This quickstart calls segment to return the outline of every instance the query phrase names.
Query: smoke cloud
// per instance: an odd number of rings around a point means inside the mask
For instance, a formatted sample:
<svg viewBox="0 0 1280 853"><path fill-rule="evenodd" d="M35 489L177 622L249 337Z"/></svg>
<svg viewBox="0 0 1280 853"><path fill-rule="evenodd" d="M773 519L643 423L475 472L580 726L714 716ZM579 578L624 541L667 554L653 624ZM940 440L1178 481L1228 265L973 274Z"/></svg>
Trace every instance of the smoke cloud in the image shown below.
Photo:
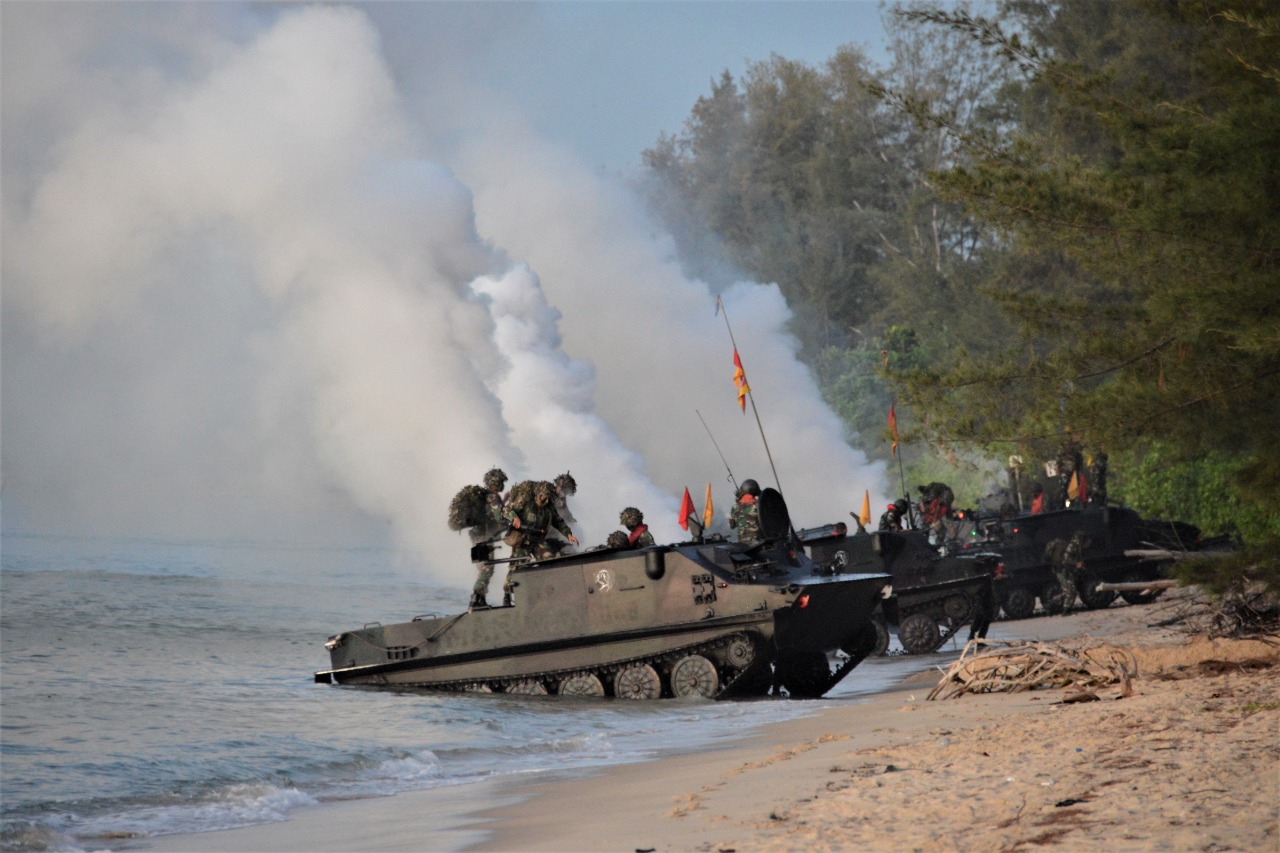
<svg viewBox="0 0 1280 853"><path fill-rule="evenodd" d="M736 476L774 482L751 409L739 413L731 379L733 346L708 286L683 277L665 240L615 181L589 171L527 130L506 104L439 70L439 58L389 54L373 19L359 8L305 7L254 13L241 7L153 7L144 24L132 7L49 6L6 7L4 35L3 479L7 528L152 535L396 542L412 567L459 586L471 577L466 540L445 526L449 498L497 464L515 480L573 472L580 491L570 502L585 546L603 541L624 505L640 506L660 541L677 541L676 508L686 485L700 505L704 483L713 482L721 515L733 500L724 465L697 416L701 412ZM722 294L796 526L837 521L883 476L844 442L839 420L824 407L785 327L791 315L775 286L743 282Z"/></svg>

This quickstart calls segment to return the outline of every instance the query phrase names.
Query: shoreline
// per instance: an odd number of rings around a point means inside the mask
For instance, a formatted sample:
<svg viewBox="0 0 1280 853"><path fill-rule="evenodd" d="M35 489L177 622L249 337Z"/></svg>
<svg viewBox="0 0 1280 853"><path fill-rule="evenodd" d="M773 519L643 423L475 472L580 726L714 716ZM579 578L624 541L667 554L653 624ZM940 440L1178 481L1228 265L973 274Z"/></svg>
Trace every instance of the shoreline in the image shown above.
<svg viewBox="0 0 1280 853"><path fill-rule="evenodd" d="M1115 689L1099 691L1102 701L1061 705L1063 689L972 695L942 701L925 701L940 673L930 668L872 695L819 700L816 714L745 733L740 740L638 762L565 773L552 771L379 798L330 803L295 813L289 821L214 832L139 839L136 848L160 851L305 851L404 850L497 851L710 851L786 849L994 850L1052 846L1056 849L1280 849L1280 679L1274 678L1278 647L1257 641L1193 641L1171 630L1150 627L1161 606L1123 606L1003 624L1002 634L1033 640L1102 639L1140 651L1134 695L1120 700Z"/></svg>

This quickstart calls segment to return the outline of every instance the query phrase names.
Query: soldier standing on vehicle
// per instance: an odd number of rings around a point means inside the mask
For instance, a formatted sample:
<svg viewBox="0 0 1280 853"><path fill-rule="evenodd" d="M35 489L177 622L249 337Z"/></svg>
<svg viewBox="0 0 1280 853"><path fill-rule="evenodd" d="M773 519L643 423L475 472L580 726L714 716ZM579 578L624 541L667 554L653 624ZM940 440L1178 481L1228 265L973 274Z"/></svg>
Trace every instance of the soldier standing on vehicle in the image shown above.
<svg viewBox="0 0 1280 853"><path fill-rule="evenodd" d="M505 472L498 468L492 468L484 475L485 501L488 515L487 524L473 528L472 537L473 542L472 557L477 569L478 575L469 607L488 607L487 594L494 570L492 559L493 542L506 523L503 513L504 502L502 494L502 490L508 480Z"/></svg>
<svg viewBox="0 0 1280 853"><path fill-rule="evenodd" d="M879 521L878 531L892 531L897 532L902 530L902 520L908 508L908 501L904 498L899 498L889 505L887 509L882 515Z"/></svg>
<svg viewBox="0 0 1280 853"><path fill-rule="evenodd" d="M576 523L576 519L567 506L567 498L576 494L576 481L569 472L557 476L554 481L555 492L554 497L554 506L562 519L571 526Z"/></svg>
<svg viewBox="0 0 1280 853"><path fill-rule="evenodd" d="M555 489L552 483L542 481L532 484L531 497L523 494L519 500L513 498L503 510L503 516L511 528L503 540L512 547L513 558L530 557L537 559L546 559L556 555L557 549L546 539L549 529L557 530L572 544L577 545L578 541L568 524L561 518L553 503ZM512 574L517 568L514 563L504 585L504 606L511 606L514 584Z"/></svg>
<svg viewBox="0 0 1280 853"><path fill-rule="evenodd" d="M646 524L643 521L643 513L636 507L627 507L620 514L620 522L628 531L628 547L635 548L649 547L655 545L655 541Z"/></svg>
<svg viewBox="0 0 1280 853"><path fill-rule="evenodd" d="M1062 614L1072 611L1077 595L1077 574L1084 571L1083 553L1086 543L1084 532L1077 530L1068 541L1057 537L1049 542L1044 553L1044 560L1052 565L1064 596Z"/></svg>
<svg viewBox="0 0 1280 853"><path fill-rule="evenodd" d="M758 499L761 493L757 482L753 479L745 479L737 492L737 500L729 515L729 527L737 530L738 540L743 545L755 545L761 541L761 530Z"/></svg>

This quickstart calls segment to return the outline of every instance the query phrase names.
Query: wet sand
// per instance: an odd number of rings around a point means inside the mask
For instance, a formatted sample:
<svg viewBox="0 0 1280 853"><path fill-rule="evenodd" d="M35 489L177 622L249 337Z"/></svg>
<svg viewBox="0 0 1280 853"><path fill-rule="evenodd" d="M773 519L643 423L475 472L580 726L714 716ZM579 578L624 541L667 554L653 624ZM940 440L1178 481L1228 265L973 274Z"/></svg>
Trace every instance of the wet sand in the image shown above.
<svg viewBox="0 0 1280 853"><path fill-rule="evenodd" d="M1280 681L1275 643L1195 639L1148 625L1168 613L1159 603L998 624L995 634L1047 641L1087 637L1133 648L1140 668L1130 696L1121 699L1119 688L1099 690L1100 701L1061 705L1064 689L965 696L943 701L925 700L940 673L929 670L874 696L826 699L813 717L767 727L732 746L686 753L569 778L543 773L519 784L509 781L331 804L299 812L288 822L237 830L149 839L138 845L158 851L320 851L399 850L555 851L960 850L1280 850Z"/></svg>

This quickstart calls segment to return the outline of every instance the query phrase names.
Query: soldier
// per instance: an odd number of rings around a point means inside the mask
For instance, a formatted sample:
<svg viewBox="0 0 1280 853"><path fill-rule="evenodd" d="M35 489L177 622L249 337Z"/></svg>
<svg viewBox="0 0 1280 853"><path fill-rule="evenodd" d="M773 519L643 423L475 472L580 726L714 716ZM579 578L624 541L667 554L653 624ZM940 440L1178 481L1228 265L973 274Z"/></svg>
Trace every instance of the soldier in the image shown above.
<svg viewBox="0 0 1280 853"><path fill-rule="evenodd" d="M651 547L655 545L655 541L646 524L643 523L643 513L635 507L627 507L620 514L620 523L629 530L628 541L628 547L635 548Z"/></svg>
<svg viewBox="0 0 1280 853"><path fill-rule="evenodd" d="M476 565L478 575L469 607L488 607L487 594L494 570L492 559L493 541L506 524L503 514L504 504L502 490L508 480L505 472L495 467L485 473L483 481L486 493L485 498L489 524L472 528L472 558Z"/></svg>
<svg viewBox="0 0 1280 853"><path fill-rule="evenodd" d="M908 508L908 501L904 498L899 498L893 503L888 505L886 512L880 517L878 530L883 531L900 531L902 527L902 519Z"/></svg>
<svg viewBox="0 0 1280 853"><path fill-rule="evenodd" d="M555 488L554 505L561 518L568 524L572 525L576 523L576 519L568 508L567 503L567 498L576 494L576 481L568 471L555 478L554 483Z"/></svg>
<svg viewBox="0 0 1280 853"><path fill-rule="evenodd" d="M1042 514L1045 510L1045 495L1043 486L1040 482L1036 482L1033 489L1030 505L1030 514Z"/></svg>
<svg viewBox="0 0 1280 853"><path fill-rule="evenodd" d="M729 527L737 530L739 542L746 545L754 545L761 541L761 531L758 500L761 491L755 479L745 479L737 492L737 501L729 515Z"/></svg>
<svg viewBox="0 0 1280 853"><path fill-rule="evenodd" d="M578 540L556 510L553 501L555 489L552 483L541 481L533 485L531 500L521 500L518 506L514 500L504 507L503 516L511 528L504 540L512 547L512 556L516 558L525 557L545 559L555 555L556 549L546 541L547 532L552 528L558 531L571 543L577 546ZM514 582L510 571L504 584L504 606L511 606ZM517 568L513 563L512 572Z"/></svg>
<svg viewBox="0 0 1280 853"><path fill-rule="evenodd" d="M1047 544L1043 559L1054 566L1054 571L1064 595L1062 614L1070 612L1077 596L1077 573L1084 570L1083 552L1087 543L1083 531L1077 530L1067 542L1058 537Z"/></svg>

